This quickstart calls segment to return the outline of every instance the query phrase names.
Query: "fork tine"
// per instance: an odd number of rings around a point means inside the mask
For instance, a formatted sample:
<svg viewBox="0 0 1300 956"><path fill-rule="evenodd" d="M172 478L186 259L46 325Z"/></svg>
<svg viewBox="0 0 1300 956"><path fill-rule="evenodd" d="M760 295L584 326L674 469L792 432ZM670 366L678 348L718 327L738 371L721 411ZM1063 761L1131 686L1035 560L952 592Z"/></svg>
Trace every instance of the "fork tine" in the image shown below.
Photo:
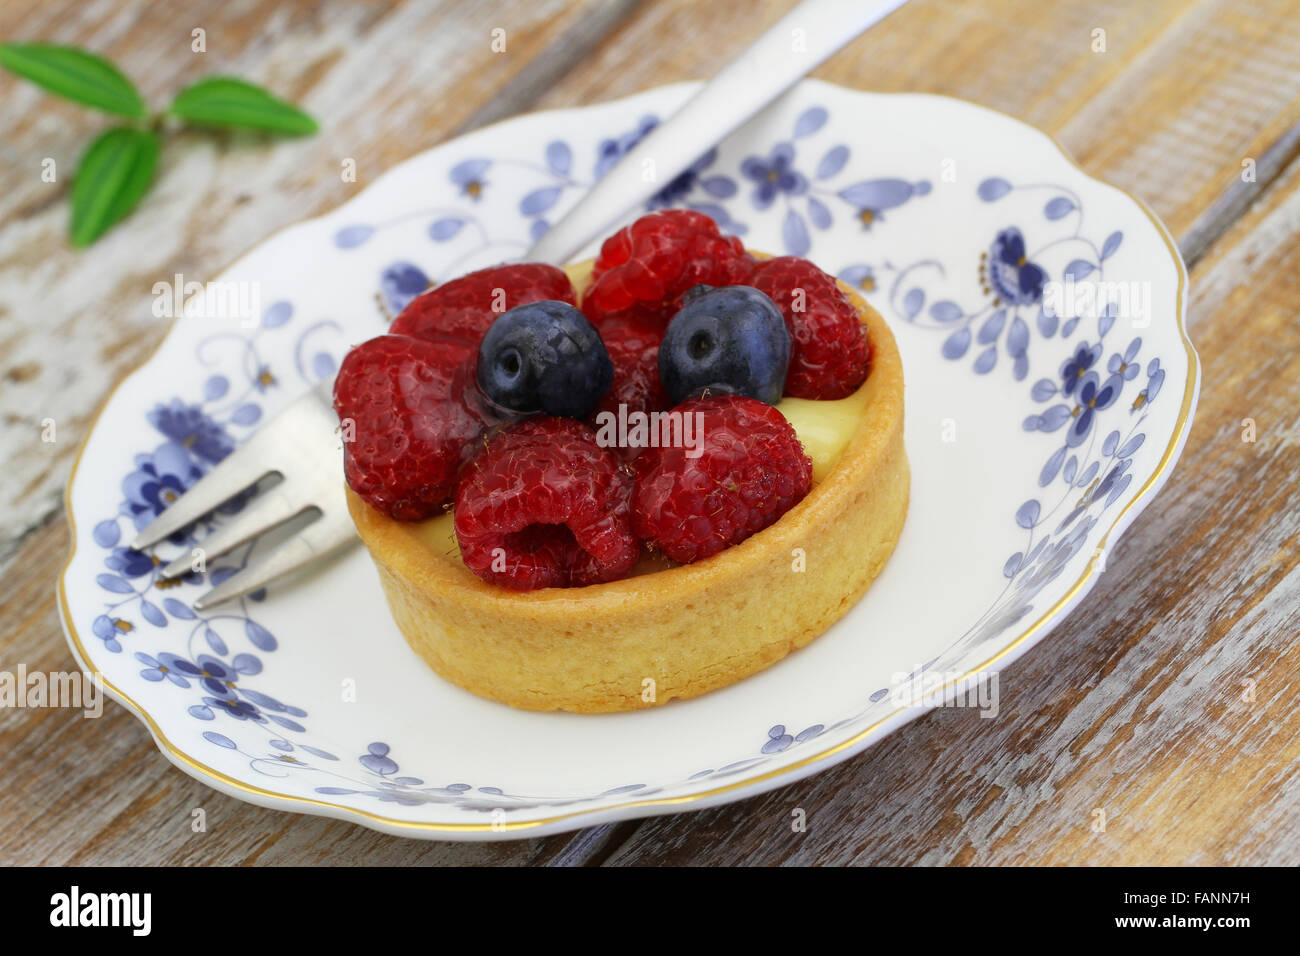
<svg viewBox="0 0 1300 956"><path fill-rule="evenodd" d="M266 558L234 575L195 601L193 607L201 611L256 590L273 580L317 558L326 555L355 540L354 528L345 508L332 508L303 529L299 534L276 547Z"/></svg>
<svg viewBox="0 0 1300 956"><path fill-rule="evenodd" d="M186 527L273 472L284 472L284 466L300 461L310 463L302 477L315 478L311 471L324 460L320 456L332 440L341 454L341 448L331 436L337 433L338 422L332 407L332 377L321 381L264 425L242 446L231 453L188 491L174 502L153 522L137 534L130 547L142 551Z"/></svg>
<svg viewBox="0 0 1300 956"><path fill-rule="evenodd" d="M202 551L205 562L215 560L235 548L292 518L311 506L309 502L293 495L290 491L299 484L286 480L255 498L248 509L229 524L220 527L201 541L196 549ZM192 554L187 551L161 569L160 574L164 579L179 576L192 568Z"/></svg>
<svg viewBox="0 0 1300 956"><path fill-rule="evenodd" d="M274 470L267 466L256 436L247 443L231 453L185 493L169 505L157 518L138 533L129 546L136 551L145 550L193 523L263 478Z"/></svg>

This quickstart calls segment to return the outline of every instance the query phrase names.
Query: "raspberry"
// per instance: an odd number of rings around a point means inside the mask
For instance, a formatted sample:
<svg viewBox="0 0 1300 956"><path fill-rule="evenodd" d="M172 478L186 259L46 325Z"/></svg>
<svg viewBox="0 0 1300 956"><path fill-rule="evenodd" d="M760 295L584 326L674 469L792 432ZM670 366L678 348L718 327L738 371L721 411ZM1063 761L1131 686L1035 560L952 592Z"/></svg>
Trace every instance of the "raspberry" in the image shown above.
<svg viewBox="0 0 1300 956"><path fill-rule="evenodd" d="M502 313L517 306L543 300L557 300L576 306L575 292L566 274L556 267L541 263L522 263L497 266L461 276L420 295L409 303L392 323L389 332L419 337L458 336L477 344L493 321Z"/></svg>
<svg viewBox="0 0 1300 956"><path fill-rule="evenodd" d="M334 405L344 429L344 470L349 486L375 509L397 520L421 520L436 512L455 490L456 474L494 418L480 400L473 382L475 346L456 338L439 342L392 334L374 338L352 349L344 359L334 386Z"/></svg>
<svg viewBox="0 0 1300 956"><path fill-rule="evenodd" d="M584 295L583 310L598 326L603 317L635 307L649 309L665 326L679 308L681 295L698 284L721 286L738 283L751 267L752 261L737 238L722 235L711 218L699 212L673 209L648 214L606 239L593 267L592 282Z"/></svg>
<svg viewBox="0 0 1300 956"><path fill-rule="evenodd" d="M571 419L539 416L506 427L492 437L463 473L458 484L454 509L456 533L464 565L485 581L514 590L578 586L613 580L624 576L638 558L640 549L628 522L631 479L612 452L600 447L591 428Z"/></svg>
<svg viewBox="0 0 1300 956"><path fill-rule="evenodd" d="M605 319L598 329L614 367L613 384L597 408L597 412L610 411L617 415L620 405L625 405L628 412L648 412L666 410L670 404L661 384L658 369L658 355L664 329L656 319L634 311L616 314Z"/></svg>
<svg viewBox="0 0 1300 956"><path fill-rule="evenodd" d="M805 496L811 487L812 465L789 422L774 407L748 397L728 393L687 400L672 410L685 415L702 414L702 429L693 433L703 438L700 456L689 458L690 447L648 448L638 459L632 503L632 529L677 562L688 563L711 556L769 526Z"/></svg>
<svg viewBox="0 0 1300 956"><path fill-rule="evenodd" d="M839 399L849 396L861 386L868 373L870 355L864 327L857 310L832 277L807 260L794 257L782 257L757 262L747 282L768 295L781 311L791 334L792 352L785 385L785 395L809 399Z"/></svg>

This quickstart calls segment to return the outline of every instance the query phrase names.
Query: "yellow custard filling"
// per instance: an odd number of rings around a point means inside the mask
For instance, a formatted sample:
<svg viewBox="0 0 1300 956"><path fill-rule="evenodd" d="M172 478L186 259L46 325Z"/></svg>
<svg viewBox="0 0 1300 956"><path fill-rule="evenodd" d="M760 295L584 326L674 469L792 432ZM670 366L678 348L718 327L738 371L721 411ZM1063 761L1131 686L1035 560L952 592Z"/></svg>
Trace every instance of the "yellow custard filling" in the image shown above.
<svg viewBox="0 0 1300 956"><path fill-rule="evenodd" d="M454 529L453 513L449 510L443 514L411 525L423 543L432 551L456 561L460 560L459 548Z"/></svg>
<svg viewBox="0 0 1300 956"><path fill-rule="evenodd" d="M818 483L823 481L834 464L838 461L853 435L862 417L866 402L866 388L862 387L847 398L836 400L814 400L786 397L776 406L791 424L813 463L813 482Z"/></svg>

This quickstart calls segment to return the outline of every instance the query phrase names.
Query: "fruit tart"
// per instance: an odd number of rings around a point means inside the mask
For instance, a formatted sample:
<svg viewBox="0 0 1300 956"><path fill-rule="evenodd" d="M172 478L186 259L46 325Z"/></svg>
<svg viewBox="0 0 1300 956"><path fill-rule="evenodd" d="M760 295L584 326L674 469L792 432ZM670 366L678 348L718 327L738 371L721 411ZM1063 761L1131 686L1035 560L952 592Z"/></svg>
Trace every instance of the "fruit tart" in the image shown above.
<svg viewBox="0 0 1300 956"><path fill-rule="evenodd" d="M819 636L852 607L887 563L902 530L909 498L909 472L903 444L903 373L893 336L876 310L807 259L753 255L700 212L652 212L606 239L596 259L562 269L543 264L509 264L464 275L417 296L394 321L388 333L354 347L341 365L333 398L341 423L350 514L375 564L395 622L413 649L442 677L476 694L520 708L594 713L645 708L719 689L764 669Z"/></svg>

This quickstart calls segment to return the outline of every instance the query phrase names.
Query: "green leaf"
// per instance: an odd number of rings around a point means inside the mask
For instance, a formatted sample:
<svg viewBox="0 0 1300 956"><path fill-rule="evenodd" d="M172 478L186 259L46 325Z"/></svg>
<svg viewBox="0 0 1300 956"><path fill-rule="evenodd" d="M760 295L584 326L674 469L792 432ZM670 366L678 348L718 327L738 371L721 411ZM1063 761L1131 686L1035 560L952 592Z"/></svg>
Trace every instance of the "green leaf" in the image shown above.
<svg viewBox="0 0 1300 956"><path fill-rule="evenodd" d="M211 126L252 129L294 135L313 134L318 128L315 120L292 105L277 98L259 87L238 79L222 77L208 77L179 92L168 109L171 114L193 123Z"/></svg>
<svg viewBox="0 0 1300 956"><path fill-rule="evenodd" d="M107 131L94 140L83 155L78 168L73 189L70 235L72 243L79 247L87 246L114 224L127 216L148 189L155 171L160 145L157 133L129 127L118 127Z"/></svg>
<svg viewBox="0 0 1300 956"><path fill-rule="evenodd" d="M57 95L111 113L142 119L148 116L146 105L133 84L113 65L99 56L71 47L42 44L0 44L0 65Z"/></svg>

